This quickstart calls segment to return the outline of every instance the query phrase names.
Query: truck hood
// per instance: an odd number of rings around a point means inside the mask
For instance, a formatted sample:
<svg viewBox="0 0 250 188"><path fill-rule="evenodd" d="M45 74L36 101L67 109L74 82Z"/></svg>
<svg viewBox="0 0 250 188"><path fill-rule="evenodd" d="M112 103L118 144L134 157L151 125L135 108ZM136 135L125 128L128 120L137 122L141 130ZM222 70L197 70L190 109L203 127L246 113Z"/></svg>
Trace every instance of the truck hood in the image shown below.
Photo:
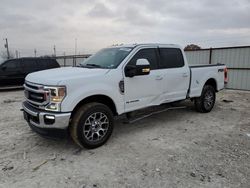
<svg viewBox="0 0 250 188"><path fill-rule="evenodd" d="M65 67L61 68L58 68L41 71L35 72L27 75L25 79L26 81L39 84L46 85L59 85L61 81L76 79L81 79L103 75L109 72L109 69L86 68L79 67Z"/></svg>

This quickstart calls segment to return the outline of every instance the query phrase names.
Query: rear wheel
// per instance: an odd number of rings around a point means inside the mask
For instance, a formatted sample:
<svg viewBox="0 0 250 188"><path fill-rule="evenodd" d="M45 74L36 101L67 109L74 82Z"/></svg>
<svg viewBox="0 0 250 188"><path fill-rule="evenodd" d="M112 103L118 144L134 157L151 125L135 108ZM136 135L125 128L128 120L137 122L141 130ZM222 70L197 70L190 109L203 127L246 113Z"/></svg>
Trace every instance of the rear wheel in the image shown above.
<svg viewBox="0 0 250 188"><path fill-rule="evenodd" d="M94 148L98 147L104 144L109 138L112 132L113 128L113 115L110 109L105 105L98 103L88 103L90 104L86 104L80 108L79 109L74 116L72 120L72 122L70 126L70 133L72 138L79 146L91 149Z"/></svg>
<svg viewBox="0 0 250 188"><path fill-rule="evenodd" d="M216 98L215 89L210 85L205 85L203 88L201 95L201 96L195 99L195 106L197 111L199 112L206 113L211 111L214 105Z"/></svg>

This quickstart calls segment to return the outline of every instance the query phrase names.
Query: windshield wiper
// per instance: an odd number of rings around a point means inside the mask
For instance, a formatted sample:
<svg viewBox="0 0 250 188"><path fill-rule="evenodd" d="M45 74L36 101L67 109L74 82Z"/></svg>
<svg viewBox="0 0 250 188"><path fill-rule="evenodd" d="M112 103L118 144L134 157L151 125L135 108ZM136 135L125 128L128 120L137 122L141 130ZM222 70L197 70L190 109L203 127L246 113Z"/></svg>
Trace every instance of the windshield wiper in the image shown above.
<svg viewBox="0 0 250 188"><path fill-rule="evenodd" d="M96 64L86 64L86 66L97 67L97 68L101 68L101 66Z"/></svg>
<svg viewBox="0 0 250 188"><path fill-rule="evenodd" d="M107 68L97 64L81 64L80 67L87 68L100 68L105 69Z"/></svg>

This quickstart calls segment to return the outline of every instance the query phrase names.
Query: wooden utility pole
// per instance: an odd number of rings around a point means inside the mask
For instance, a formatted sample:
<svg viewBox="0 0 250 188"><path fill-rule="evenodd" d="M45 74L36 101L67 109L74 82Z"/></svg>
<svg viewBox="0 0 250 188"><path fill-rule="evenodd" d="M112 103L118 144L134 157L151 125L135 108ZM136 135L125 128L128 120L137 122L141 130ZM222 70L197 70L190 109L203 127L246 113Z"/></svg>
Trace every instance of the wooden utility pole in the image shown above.
<svg viewBox="0 0 250 188"><path fill-rule="evenodd" d="M77 38L75 38L75 55L73 59L73 66L76 66L76 62L77 48Z"/></svg>
<svg viewBox="0 0 250 188"><path fill-rule="evenodd" d="M66 53L65 52L63 53L64 57L64 68L66 65Z"/></svg>
<svg viewBox="0 0 250 188"><path fill-rule="evenodd" d="M75 40L75 55L77 55L77 37Z"/></svg>
<svg viewBox="0 0 250 188"><path fill-rule="evenodd" d="M10 59L10 56L8 44L8 39L6 38L4 39L6 43L5 44L4 46L7 50L7 59Z"/></svg>
<svg viewBox="0 0 250 188"><path fill-rule="evenodd" d="M34 55L36 58L37 51L38 50L34 49Z"/></svg>
<svg viewBox="0 0 250 188"><path fill-rule="evenodd" d="M56 48L55 44L53 48L54 52L54 56L56 56Z"/></svg>

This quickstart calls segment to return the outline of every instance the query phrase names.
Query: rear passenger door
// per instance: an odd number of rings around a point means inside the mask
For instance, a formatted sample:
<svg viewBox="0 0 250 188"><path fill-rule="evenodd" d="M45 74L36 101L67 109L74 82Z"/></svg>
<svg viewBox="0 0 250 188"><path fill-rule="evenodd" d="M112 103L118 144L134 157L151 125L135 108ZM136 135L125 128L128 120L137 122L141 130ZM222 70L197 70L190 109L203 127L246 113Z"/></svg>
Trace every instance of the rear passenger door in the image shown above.
<svg viewBox="0 0 250 188"><path fill-rule="evenodd" d="M38 70L37 66L36 59L23 59L22 64L21 62L22 66L24 77L28 75L30 73L34 72Z"/></svg>
<svg viewBox="0 0 250 188"><path fill-rule="evenodd" d="M59 64L55 61L57 60L51 59L38 59L37 62L39 66L38 65L39 69L40 70L44 70L48 69L57 68L59 67Z"/></svg>
<svg viewBox="0 0 250 188"><path fill-rule="evenodd" d="M188 65L185 65L183 55L181 50L177 48L167 48L161 47L157 50L159 50L160 62L160 69L165 71L162 73L164 74L163 79L163 87L162 85L163 93L163 102L169 102L173 101L182 100L186 98L187 91L189 86L189 78L190 74L189 70Z"/></svg>

